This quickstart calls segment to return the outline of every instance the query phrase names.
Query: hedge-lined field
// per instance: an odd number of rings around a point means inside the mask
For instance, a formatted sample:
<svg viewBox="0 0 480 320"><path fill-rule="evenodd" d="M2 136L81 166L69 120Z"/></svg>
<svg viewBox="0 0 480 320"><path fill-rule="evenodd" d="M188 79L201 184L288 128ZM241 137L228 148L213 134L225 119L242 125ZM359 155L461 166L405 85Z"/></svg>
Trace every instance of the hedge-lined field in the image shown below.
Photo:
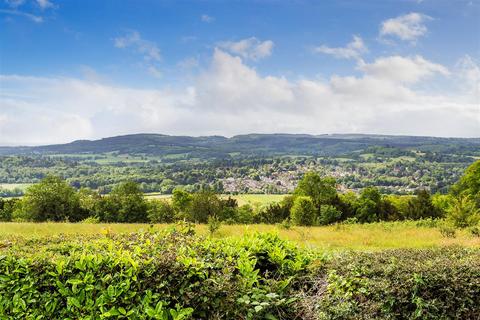
<svg viewBox="0 0 480 320"><path fill-rule="evenodd" d="M441 221L425 220L427 221L413 221L385 222L365 224L341 224L329 226L307 227L275 225L221 225L219 229L213 233L213 237L218 238L240 237L257 232L272 232L278 234L281 238L293 241L302 246L311 247L327 251L343 250L347 249L356 250L376 250L400 248L419 248L442 247L454 245L480 248L480 237L471 233L468 229L454 231L454 235L448 237L442 233ZM31 237L42 237L63 234L96 235L108 232L114 234L129 232L158 231L175 228L175 224L99 224L77 223L27 223L0 223L0 239L16 236ZM209 235L209 225L194 225L196 233L200 235Z"/></svg>
<svg viewBox="0 0 480 320"><path fill-rule="evenodd" d="M254 319L479 319L480 313L480 249L456 247L417 250L403 249L372 253L343 251L339 253L328 253L302 248L273 234L259 234L227 239L216 239L194 235L194 231L189 225L178 225L168 231L80 236L76 235L62 235L32 239L20 237L5 239L0 242L0 319Z"/></svg>

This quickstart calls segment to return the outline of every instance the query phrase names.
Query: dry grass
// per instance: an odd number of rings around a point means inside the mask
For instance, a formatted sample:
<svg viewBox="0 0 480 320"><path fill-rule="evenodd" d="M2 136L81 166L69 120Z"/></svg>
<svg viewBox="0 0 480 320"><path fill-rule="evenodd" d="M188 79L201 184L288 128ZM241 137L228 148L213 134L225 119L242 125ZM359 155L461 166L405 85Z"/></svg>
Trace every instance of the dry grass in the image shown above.
<svg viewBox="0 0 480 320"><path fill-rule="evenodd" d="M417 227L414 222L397 222L395 223L379 223L360 225L339 225L320 227L293 227L289 229L285 229L279 226L265 225L222 225L215 237L221 238L230 237L236 237L255 232L274 232L279 234L282 238L289 239L296 242L300 245L330 251L350 249L355 250L375 250L399 248L419 248L438 247L454 245L469 247L480 247L480 238L471 236L467 231L458 230L455 238L444 238L437 228ZM114 233L120 233L140 231L145 231L151 228L149 224L94 224L72 223L0 223L0 239L13 236L34 237L41 237L58 234L101 234L107 230ZM196 230L199 235L208 235L208 229L206 225L197 225ZM156 230L166 229L168 225L157 224L152 226Z"/></svg>

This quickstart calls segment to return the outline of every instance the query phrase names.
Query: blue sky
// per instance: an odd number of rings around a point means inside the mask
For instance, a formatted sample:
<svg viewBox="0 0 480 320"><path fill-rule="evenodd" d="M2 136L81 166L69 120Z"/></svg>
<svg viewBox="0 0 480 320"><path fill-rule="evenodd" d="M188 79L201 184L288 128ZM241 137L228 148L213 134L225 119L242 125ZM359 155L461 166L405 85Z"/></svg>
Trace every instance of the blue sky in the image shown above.
<svg viewBox="0 0 480 320"><path fill-rule="evenodd" d="M252 132L330 133L349 132L447 136L480 136L479 82L480 34L480 0L368 1L196 1L0 0L0 144L42 144L139 132L198 135L213 134L230 135Z"/></svg>

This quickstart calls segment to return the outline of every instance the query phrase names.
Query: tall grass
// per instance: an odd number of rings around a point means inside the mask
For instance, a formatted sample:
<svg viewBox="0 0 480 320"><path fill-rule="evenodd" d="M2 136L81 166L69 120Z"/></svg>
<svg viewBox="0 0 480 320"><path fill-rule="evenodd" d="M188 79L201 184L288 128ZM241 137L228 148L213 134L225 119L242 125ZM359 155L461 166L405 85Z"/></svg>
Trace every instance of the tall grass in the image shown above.
<svg viewBox="0 0 480 320"><path fill-rule="evenodd" d="M414 222L405 222L378 223L366 224L346 224L318 227L292 227L288 229L275 225L222 225L214 236L218 238L238 237L257 232L271 232L278 233L280 237L294 241L300 245L329 251L344 250L377 250L399 248L420 248L439 247L455 245L469 247L480 247L480 238L472 236L466 231L458 230L455 238L444 237L437 228L419 226ZM152 225L146 224L97 224L75 223L0 223L0 239L18 236L27 237L41 237L62 234L78 234L123 233L149 230L150 229L159 230L171 227L171 225L161 224ZM195 225L196 234L209 235L208 225Z"/></svg>

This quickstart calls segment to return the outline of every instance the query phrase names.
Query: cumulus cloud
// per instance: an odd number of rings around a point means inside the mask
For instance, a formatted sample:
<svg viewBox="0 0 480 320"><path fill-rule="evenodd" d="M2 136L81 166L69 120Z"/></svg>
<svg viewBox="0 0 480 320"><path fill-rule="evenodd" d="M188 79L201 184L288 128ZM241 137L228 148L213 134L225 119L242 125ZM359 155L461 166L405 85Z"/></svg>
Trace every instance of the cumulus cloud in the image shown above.
<svg viewBox="0 0 480 320"><path fill-rule="evenodd" d="M346 47L331 47L324 45L314 48L314 52L326 54L334 56L335 58L350 59L359 59L362 54L368 51L368 49L364 43L361 37L354 35L352 42L348 43Z"/></svg>
<svg viewBox="0 0 480 320"><path fill-rule="evenodd" d="M143 89L113 86L93 81L64 78L47 78L6 75L0 76L3 90L0 94L0 144L49 143L70 141L81 138L96 138L128 133L149 132L172 134L207 135L215 134L230 135L252 132L329 133L346 133L350 132L447 136L478 136L480 125L478 99L469 94L431 94L415 90L414 86L426 80L432 81L436 75L447 74L447 69L421 57L384 57L359 67L360 76L332 76L329 80L303 79L293 81L283 77L261 75L241 59L220 49L216 49L213 54L211 65L187 86L175 88ZM388 63L401 69L401 75L396 75L385 67ZM416 67L399 68L411 64Z"/></svg>
<svg viewBox="0 0 480 320"><path fill-rule="evenodd" d="M200 19L202 22L209 23L213 22L215 19L215 18L206 14L202 14L204 15L201 15Z"/></svg>
<svg viewBox="0 0 480 320"><path fill-rule="evenodd" d="M259 60L267 57L271 55L274 47L274 42L270 40L262 41L254 37L244 39L237 41L227 41L219 43L218 47L223 49L233 54L240 56L245 59L255 60Z"/></svg>
<svg viewBox="0 0 480 320"><path fill-rule="evenodd" d="M424 23L432 19L431 17L420 13L413 12L408 14L389 19L382 22L380 29L380 37L393 36L405 41L409 41L413 43L420 37L424 36L427 32L427 28Z"/></svg>
<svg viewBox="0 0 480 320"><path fill-rule="evenodd" d="M378 79L382 79L412 84L416 83L425 78L433 76L437 74L448 76L449 72L447 68L439 64L433 63L425 59L421 56L417 55L418 56L410 57L394 56L378 58L372 63L368 64L361 61L359 64L358 69L363 71L368 75L372 76Z"/></svg>

